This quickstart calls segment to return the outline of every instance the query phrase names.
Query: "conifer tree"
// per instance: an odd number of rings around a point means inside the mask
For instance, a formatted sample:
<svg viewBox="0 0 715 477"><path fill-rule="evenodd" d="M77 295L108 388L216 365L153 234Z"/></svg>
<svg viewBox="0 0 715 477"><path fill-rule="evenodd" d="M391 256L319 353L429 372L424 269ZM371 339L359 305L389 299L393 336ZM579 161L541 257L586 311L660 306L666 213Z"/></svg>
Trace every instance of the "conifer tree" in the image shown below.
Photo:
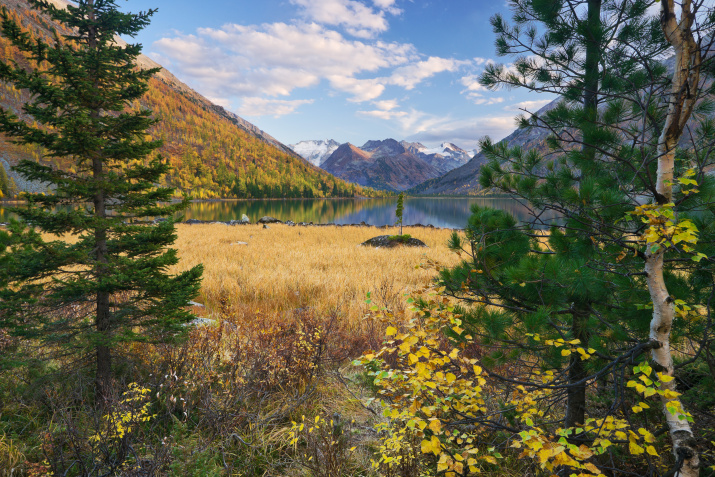
<svg viewBox="0 0 715 477"><path fill-rule="evenodd" d="M0 79L28 91L33 99L22 108L38 125L28 124L9 111L0 111L0 131L19 143L42 145L46 158L71 158L75 164L71 173L37 162L23 161L14 169L27 179L50 184L52 193L45 195L26 195L27 206L13 210L23 221L12 225L10 234L2 235L0 283L9 285L0 292L0 325L15 335L40 344L35 353L67 356L95 366L97 400L107 399L112 391L112 359L119 344L137 341L168 340L181 334L192 316L186 309L189 300L198 293L202 268L198 266L172 277L166 269L178 262L176 251L168 248L176 238L172 219L151 226L150 218L173 215L187 206L187 201L171 205L173 190L157 186L169 167L158 157L150 155L162 144L147 137L147 130L155 121L148 110L132 108L132 102L142 98L154 69L140 69L136 64L142 45L124 44L118 36L133 36L148 24L154 10L133 14L120 12L114 0L82 0L63 9L46 0L28 0L33 7L60 24L65 34L54 33L53 39L32 38L2 10L2 34L37 67L28 71L14 63L0 63ZM61 238L46 242L41 233L57 235Z"/></svg>
<svg viewBox="0 0 715 477"><path fill-rule="evenodd" d="M404 194L405 193L401 192L398 197L396 209L395 213L397 219L395 224L400 226L400 235L402 235L403 216L404 204L403 206L404 200Z"/></svg>
<svg viewBox="0 0 715 477"><path fill-rule="evenodd" d="M589 394L607 402L608 415L617 415L624 401L613 398L624 390L615 373L627 364L647 359L648 351L663 345L649 337L651 316L644 264L647 254L638 238L648 226L631 214L657 189L658 140L667 113L670 76L662 60L671 51L663 35L659 17L647 17L648 2L636 0L512 0L513 26L498 15L492 19L499 55L518 55L512 66L489 65L480 80L488 88L511 87L557 94L561 100L555 107L520 117L520 126L548 131L548 150L525 150L484 139L480 146L491 161L481 169L480 183L486 188L523 198L532 212L531 224L519 224L508 213L475 207L466 231L467 242L454 235L451 246L466 252L468 259L456 269L444 271L441 278L450 293L478 306L464 312L472 334L494 350L486 363L500 363L520 359L527 370L538 360L538 367L554 370L556 379L548 388L560 391L550 395L557 409L564 404L564 425L572 429L571 442L588 442L589 436L577 429L589 415L587 387L597 383L613 386L608 392ZM711 181L703 172L715 162L707 152L713 143L712 120L693 131L689 151L680 150L676 176L690 170L699 185L699 195L680 185L677 203L683 218L698 209L690 219L701 232L698 243L690 252L712 256L715 239L708 224L715 212ZM713 290L711 268L678 256L679 247L666 251L665 279L672 297L694 304ZM705 337L704 329L684 320L673 324L672 341ZM707 52L706 34L712 26L712 18L699 1L700 47ZM543 344L576 339L586 355ZM688 91L694 104L706 93L695 80ZM702 100L703 113L713 106ZM547 236L538 229L549 229Z"/></svg>

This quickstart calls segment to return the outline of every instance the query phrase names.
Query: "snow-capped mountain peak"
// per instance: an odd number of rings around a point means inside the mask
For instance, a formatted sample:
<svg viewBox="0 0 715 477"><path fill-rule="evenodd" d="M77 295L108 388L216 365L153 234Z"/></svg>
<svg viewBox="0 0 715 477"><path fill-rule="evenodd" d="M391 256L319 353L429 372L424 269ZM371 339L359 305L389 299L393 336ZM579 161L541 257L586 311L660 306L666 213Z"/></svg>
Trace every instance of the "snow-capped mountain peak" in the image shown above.
<svg viewBox="0 0 715 477"><path fill-rule="evenodd" d="M311 140L301 141L295 144L289 145L292 150L314 165L320 167L323 162L341 145L338 142L332 139L327 139L323 140Z"/></svg>

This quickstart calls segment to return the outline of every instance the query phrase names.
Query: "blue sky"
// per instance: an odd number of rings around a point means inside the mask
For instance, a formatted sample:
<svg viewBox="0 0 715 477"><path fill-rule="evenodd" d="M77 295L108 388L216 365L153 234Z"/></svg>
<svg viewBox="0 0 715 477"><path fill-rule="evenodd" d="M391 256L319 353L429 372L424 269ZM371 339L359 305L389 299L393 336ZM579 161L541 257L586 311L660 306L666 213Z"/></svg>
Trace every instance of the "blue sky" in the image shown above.
<svg viewBox="0 0 715 477"><path fill-rule="evenodd" d="M552 98L519 90L486 91L475 81L487 62L509 63L513 59L496 57L489 17L499 12L510 14L503 0L129 0L118 4L129 11L159 8L150 26L135 39L144 45L144 52L174 73L177 77L208 98L247 119L286 144L311 139L329 139L361 145L369 139L395 138L421 142L430 148L446 140L466 149L475 148L478 139L487 134L498 140L514 130L514 116L524 107L533 112Z"/></svg>

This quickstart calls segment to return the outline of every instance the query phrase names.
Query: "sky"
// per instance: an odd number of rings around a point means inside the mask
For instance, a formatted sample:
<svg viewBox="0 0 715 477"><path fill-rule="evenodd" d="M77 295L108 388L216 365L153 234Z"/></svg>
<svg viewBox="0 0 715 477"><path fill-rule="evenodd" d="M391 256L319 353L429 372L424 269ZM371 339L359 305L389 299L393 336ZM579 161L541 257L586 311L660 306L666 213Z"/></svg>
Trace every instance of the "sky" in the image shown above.
<svg viewBox="0 0 715 477"><path fill-rule="evenodd" d="M515 117L522 107L533 112L554 98L521 90L487 91L476 80L488 62L509 64L514 58L496 56L490 19L495 13L510 15L505 0L130 0L117 2L125 12L158 8L151 24L131 41L143 44L144 53L171 71L174 75L207 98L246 119L287 145L303 140L330 139L359 146L370 140L391 138L419 142L430 148L449 141L465 149L476 149L478 140L487 134L497 141L515 129Z"/></svg>

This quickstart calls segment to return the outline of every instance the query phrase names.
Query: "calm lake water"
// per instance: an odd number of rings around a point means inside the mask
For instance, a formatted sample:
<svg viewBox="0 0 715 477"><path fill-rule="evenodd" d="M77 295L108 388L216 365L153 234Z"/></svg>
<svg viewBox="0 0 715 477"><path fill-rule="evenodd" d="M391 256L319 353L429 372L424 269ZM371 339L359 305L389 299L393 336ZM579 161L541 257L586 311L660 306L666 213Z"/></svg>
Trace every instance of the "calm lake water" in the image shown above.
<svg viewBox="0 0 715 477"><path fill-rule="evenodd" d="M362 222L377 226L394 224L396 220L395 211L397 198L387 199L315 199L293 200L266 200L193 203L185 215L186 219L212 220L227 221L241 218L244 213L254 222L263 216L271 216L284 221L347 224L356 224ZM420 224L451 228L462 228L466 225L472 203L507 210L521 220L528 220L527 208L516 200L508 198L405 198L403 219L404 225Z"/></svg>
<svg viewBox="0 0 715 477"><path fill-rule="evenodd" d="M192 203L184 215L185 219L196 219L208 221L227 221L240 219L245 213L253 223L263 216L271 216L284 221L347 224L356 224L362 222L378 226L395 224L396 197L385 199L324 199L248 200ZM406 198L403 219L405 225L419 224L450 228L464 228L470 213L470 208L473 204L507 210L520 220L528 220L529 217L525 206L517 200L508 198L487 198L461 197L459 198ZM0 222L8 222L10 215L8 211L0 207Z"/></svg>

